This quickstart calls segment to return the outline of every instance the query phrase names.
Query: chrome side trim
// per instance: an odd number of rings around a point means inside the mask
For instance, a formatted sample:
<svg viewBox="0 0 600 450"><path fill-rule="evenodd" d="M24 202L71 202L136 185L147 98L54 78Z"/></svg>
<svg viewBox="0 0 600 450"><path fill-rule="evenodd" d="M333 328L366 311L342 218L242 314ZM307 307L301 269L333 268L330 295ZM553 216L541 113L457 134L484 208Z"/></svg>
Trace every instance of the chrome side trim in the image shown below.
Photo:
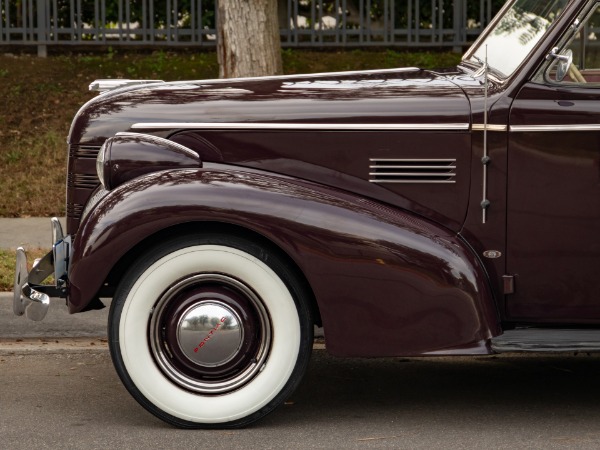
<svg viewBox="0 0 600 450"><path fill-rule="evenodd" d="M483 131L487 129L488 130L486 131L502 132L507 131L508 127L505 125L491 124L487 124L487 128L485 124L473 124L471 128L473 132L474 131Z"/></svg>
<svg viewBox="0 0 600 450"><path fill-rule="evenodd" d="M457 182L453 180L430 180L426 181L422 180L368 180L372 183L386 183L409 184L443 184L441 183L450 184L454 184Z"/></svg>
<svg viewBox="0 0 600 450"><path fill-rule="evenodd" d="M310 74L275 75L271 76L249 77L244 77L240 78L200 80L200 83L224 83L240 81L271 80L281 80L309 78L321 78L335 76L371 75L396 73L417 72L421 70L419 67L411 67L384 69L363 70L332 72L325 72Z"/></svg>
<svg viewBox="0 0 600 450"><path fill-rule="evenodd" d="M370 158L369 161L372 162L392 162L411 163L415 162L432 163L442 163L455 162L457 159L448 159L444 158L438 159L426 159L414 158L410 159L384 158Z"/></svg>
<svg viewBox="0 0 600 450"><path fill-rule="evenodd" d="M248 77L226 78L209 79L188 81L184 83L194 83L200 86L211 84L228 84L243 81L259 81L264 80L275 81L280 80L284 81L310 78L310 80L330 77L362 75L382 75L398 73L418 72L422 70L417 67L406 67L404 68L380 69L331 72L325 72L309 74L276 75L268 76ZM178 81L168 82L169 86L184 82Z"/></svg>
<svg viewBox="0 0 600 450"><path fill-rule="evenodd" d="M411 177L418 177L422 176L427 177L446 177L450 176L446 173L424 172L415 173L413 172L386 172L385 175L388 176ZM374 176L381 175L381 172L370 172L369 175ZM455 166L449 166L449 167L455 168Z"/></svg>
<svg viewBox="0 0 600 450"><path fill-rule="evenodd" d="M407 67L405 68L364 70L336 72L327 72L311 74L278 75L270 76L235 78L225 78L198 80L184 82L180 81L170 82L166 82L162 80L146 80L124 79L99 79L92 82L89 86L89 91L97 91L101 93L126 86L161 83L176 87L178 84L191 83L195 84L199 87L208 84L228 84L243 81L275 80L283 80L283 81L308 78L324 78L338 76L371 75L375 75L379 74L383 75L397 73L417 72L422 70L416 67Z"/></svg>
<svg viewBox="0 0 600 450"><path fill-rule="evenodd" d="M573 131L600 131L600 124L566 124L562 125L510 125L510 132L550 132Z"/></svg>
<svg viewBox="0 0 600 450"><path fill-rule="evenodd" d="M219 130L227 129L238 130L291 130L336 131L340 130L355 131L405 131L409 130L418 131L468 131L470 126L468 123L450 123L446 124L432 123L408 124L365 124L343 123L328 124L316 123L282 123L248 122L150 122L146 123L136 123L131 126L131 129L136 130L163 129L161 130L182 129L196 129Z"/></svg>

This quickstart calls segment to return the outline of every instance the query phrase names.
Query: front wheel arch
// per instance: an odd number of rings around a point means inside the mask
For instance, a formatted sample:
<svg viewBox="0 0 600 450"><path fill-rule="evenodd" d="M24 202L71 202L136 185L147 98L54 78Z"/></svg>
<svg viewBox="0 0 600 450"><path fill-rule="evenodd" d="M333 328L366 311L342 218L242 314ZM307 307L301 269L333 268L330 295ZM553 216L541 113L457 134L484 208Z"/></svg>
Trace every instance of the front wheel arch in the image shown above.
<svg viewBox="0 0 600 450"><path fill-rule="evenodd" d="M304 273L295 261L281 247L262 235L252 230L236 225L219 222L188 222L167 228L145 238L126 253L111 270L102 288L102 296L113 297L116 289L128 267L141 257L148 249L159 245L174 236L197 235L216 233L239 237L253 242L282 259L294 273L296 278L306 291L312 317L315 325L322 326L322 322L318 303L311 287Z"/></svg>

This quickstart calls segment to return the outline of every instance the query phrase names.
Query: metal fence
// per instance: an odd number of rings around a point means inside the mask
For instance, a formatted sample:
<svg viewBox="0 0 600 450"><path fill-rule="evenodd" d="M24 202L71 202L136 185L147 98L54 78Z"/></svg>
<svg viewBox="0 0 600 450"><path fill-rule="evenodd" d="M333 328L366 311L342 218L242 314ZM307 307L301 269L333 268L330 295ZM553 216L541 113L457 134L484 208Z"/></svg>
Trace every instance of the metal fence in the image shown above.
<svg viewBox="0 0 600 450"><path fill-rule="evenodd" d="M216 17L215 0L0 0L0 45L38 45L39 53L45 53L47 45L66 46L70 45L153 46L173 47L182 46L214 46L216 37L215 27ZM453 47L457 49L474 40L505 0L278 0L282 47L355 47L374 46L397 47Z"/></svg>

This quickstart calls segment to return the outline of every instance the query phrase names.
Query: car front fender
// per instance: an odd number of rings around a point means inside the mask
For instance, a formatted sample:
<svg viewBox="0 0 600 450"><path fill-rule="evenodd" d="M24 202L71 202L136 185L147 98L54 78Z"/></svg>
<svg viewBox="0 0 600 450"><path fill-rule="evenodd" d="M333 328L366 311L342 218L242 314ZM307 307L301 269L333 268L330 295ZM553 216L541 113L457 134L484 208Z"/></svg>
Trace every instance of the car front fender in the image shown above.
<svg viewBox="0 0 600 450"><path fill-rule="evenodd" d="M487 340L500 332L488 278L479 260L460 237L436 224L401 210L328 187L264 172L215 165L203 168L171 170L152 174L130 181L105 195L84 219L75 240L69 274L70 288L68 302L70 313L82 311L98 293L112 268L134 247L151 236L182 224L198 224L199 232L203 222L235 225L262 236L276 245L293 260L306 279L315 295L325 330L327 350L341 356L386 356L434 353L488 353Z"/></svg>

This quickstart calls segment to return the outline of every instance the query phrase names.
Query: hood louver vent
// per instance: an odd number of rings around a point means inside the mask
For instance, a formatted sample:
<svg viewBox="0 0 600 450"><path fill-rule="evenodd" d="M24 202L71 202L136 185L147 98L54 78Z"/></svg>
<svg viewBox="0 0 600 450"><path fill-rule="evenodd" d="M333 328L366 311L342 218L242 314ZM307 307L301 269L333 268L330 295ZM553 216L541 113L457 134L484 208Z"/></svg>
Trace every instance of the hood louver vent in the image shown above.
<svg viewBox="0 0 600 450"><path fill-rule="evenodd" d="M455 183L456 171L456 159L370 159L369 172L369 181L375 183Z"/></svg>

